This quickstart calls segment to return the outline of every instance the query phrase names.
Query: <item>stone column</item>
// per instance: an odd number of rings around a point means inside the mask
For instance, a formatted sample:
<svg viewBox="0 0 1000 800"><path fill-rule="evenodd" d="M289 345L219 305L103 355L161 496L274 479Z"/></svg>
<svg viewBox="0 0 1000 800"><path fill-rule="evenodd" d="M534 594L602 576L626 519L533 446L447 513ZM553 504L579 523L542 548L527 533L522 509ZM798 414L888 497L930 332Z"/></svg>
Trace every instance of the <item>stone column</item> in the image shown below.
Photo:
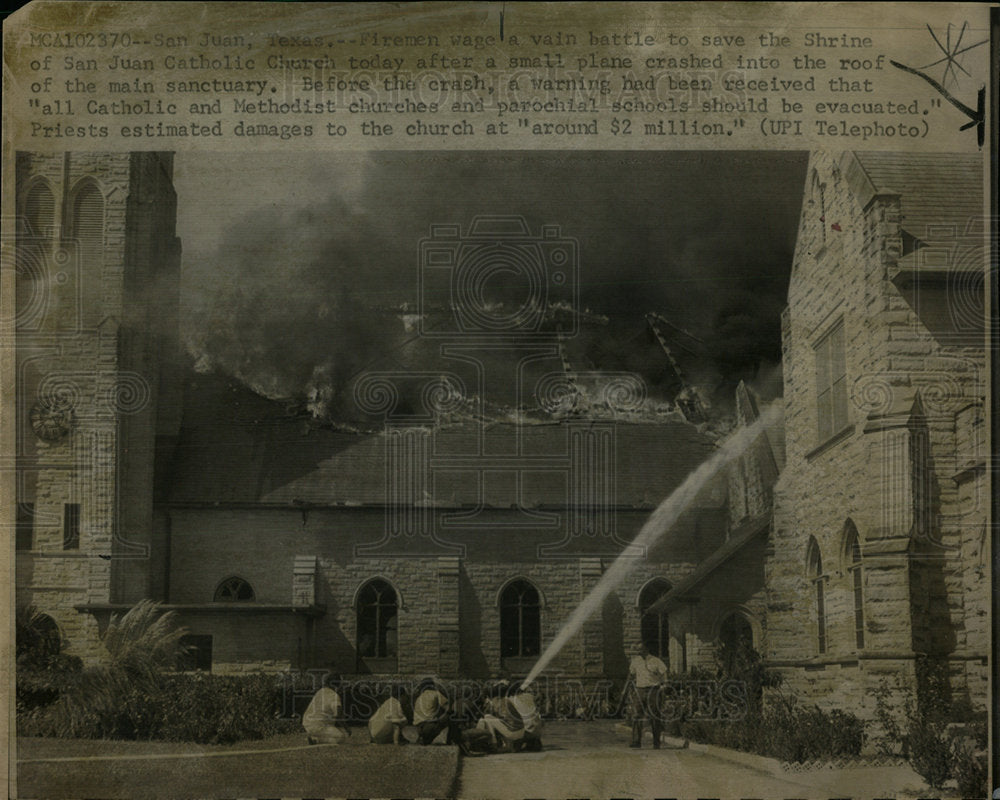
<svg viewBox="0 0 1000 800"><path fill-rule="evenodd" d="M307 608L317 605L317 557L313 555L298 555L294 557L293 567L292 590L292 605L296 608Z"/></svg>
<svg viewBox="0 0 1000 800"><path fill-rule="evenodd" d="M459 585L460 557L439 557L437 561L438 589L438 634L439 648L438 669L441 677L458 677L461 665L459 622L460 611L459 602Z"/></svg>

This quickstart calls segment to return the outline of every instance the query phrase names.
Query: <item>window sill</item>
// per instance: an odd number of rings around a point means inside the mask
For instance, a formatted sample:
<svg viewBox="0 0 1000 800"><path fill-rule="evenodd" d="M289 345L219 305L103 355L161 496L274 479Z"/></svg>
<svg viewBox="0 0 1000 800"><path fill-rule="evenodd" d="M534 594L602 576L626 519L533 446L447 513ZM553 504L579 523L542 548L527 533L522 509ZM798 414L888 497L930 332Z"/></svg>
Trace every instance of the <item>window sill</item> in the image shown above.
<svg viewBox="0 0 1000 800"><path fill-rule="evenodd" d="M307 616L319 616L325 613L326 607L322 605L301 606L282 604L269 604L243 601L231 603L221 602L186 604L182 603L160 603L160 609L164 611L174 611L184 614L197 614L234 613L242 615L271 614L303 614ZM88 603L75 606L76 610L92 613L126 612L132 608L132 603Z"/></svg>
<svg viewBox="0 0 1000 800"><path fill-rule="evenodd" d="M376 674L394 674L398 672L398 660L396 656L384 657L359 657L357 666L359 673Z"/></svg>
<svg viewBox="0 0 1000 800"><path fill-rule="evenodd" d="M834 434L805 455L806 461L811 461L816 457L852 435L855 430L854 424L849 424L838 432Z"/></svg>
<svg viewBox="0 0 1000 800"><path fill-rule="evenodd" d="M502 668L514 676L518 677L527 675L538 660L539 656L506 656L501 659Z"/></svg>
<svg viewBox="0 0 1000 800"><path fill-rule="evenodd" d="M39 558L101 558L102 554L95 553L90 551L85 551L75 548L66 550L60 549L53 548L49 549L22 549L14 551L17 556L29 556Z"/></svg>

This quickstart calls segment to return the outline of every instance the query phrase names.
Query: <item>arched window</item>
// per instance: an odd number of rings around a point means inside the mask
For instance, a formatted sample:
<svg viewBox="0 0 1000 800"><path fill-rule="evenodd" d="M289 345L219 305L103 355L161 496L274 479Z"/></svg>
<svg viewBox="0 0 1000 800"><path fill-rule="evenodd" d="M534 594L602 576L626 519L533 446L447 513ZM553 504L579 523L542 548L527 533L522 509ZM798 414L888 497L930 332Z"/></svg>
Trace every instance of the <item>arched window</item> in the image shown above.
<svg viewBox="0 0 1000 800"><path fill-rule="evenodd" d="M853 595L855 642L857 650L862 650L864 646L864 603L861 547L857 530L852 522L848 522L845 538L845 560Z"/></svg>
<svg viewBox="0 0 1000 800"><path fill-rule="evenodd" d="M540 600L538 590L527 580L514 580L505 587L500 598L500 624L501 654L502 658L517 658L538 656L540 652Z"/></svg>
<svg viewBox="0 0 1000 800"><path fill-rule="evenodd" d="M742 649L753 649L753 629L749 620L741 613L732 613L723 620L720 628L719 637L721 645Z"/></svg>
<svg viewBox="0 0 1000 800"><path fill-rule="evenodd" d="M215 590L214 601L219 602L250 602L255 600L255 594L251 585L243 579L237 576L233 576L221 582Z"/></svg>
<svg viewBox="0 0 1000 800"><path fill-rule="evenodd" d="M23 241L49 241L52 237L54 222L55 200L52 192L48 185L42 182L36 182L28 191L24 201L23 210L18 232Z"/></svg>
<svg viewBox="0 0 1000 800"><path fill-rule="evenodd" d="M49 299L48 281L56 276L48 274L51 268L49 257L51 252L55 209L55 200L52 191L45 183L36 182L27 192L18 222L17 237L16 290L16 320L20 327L33 328L42 322Z"/></svg>
<svg viewBox="0 0 1000 800"><path fill-rule="evenodd" d="M669 628L668 617L666 613L650 611L650 608L672 588L670 583L663 579L656 579L646 584L642 589L639 596L640 630L641 640L650 653L660 658L669 667Z"/></svg>
<svg viewBox="0 0 1000 800"><path fill-rule="evenodd" d="M818 544L814 538L810 537L807 559L807 573L812 583L815 609L817 653L822 654L826 653L826 626L824 588L824 580L821 555Z"/></svg>
<svg viewBox="0 0 1000 800"><path fill-rule="evenodd" d="M386 580L375 579L368 582L358 594L357 607L357 651L359 660L363 659L372 671L394 671L397 657L398 633L398 599L396 591Z"/></svg>
<svg viewBox="0 0 1000 800"><path fill-rule="evenodd" d="M754 651L754 636L752 624L742 613L734 612L725 617L720 625L718 638L719 644L718 657L725 674L729 676L737 675L755 660Z"/></svg>
<svg viewBox="0 0 1000 800"><path fill-rule="evenodd" d="M71 236L79 259L81 284L80 289L84 312L92 322L99 320L101 310L104 227L104 199L98 187L88 179L77 190L73 199Z"/></svg>

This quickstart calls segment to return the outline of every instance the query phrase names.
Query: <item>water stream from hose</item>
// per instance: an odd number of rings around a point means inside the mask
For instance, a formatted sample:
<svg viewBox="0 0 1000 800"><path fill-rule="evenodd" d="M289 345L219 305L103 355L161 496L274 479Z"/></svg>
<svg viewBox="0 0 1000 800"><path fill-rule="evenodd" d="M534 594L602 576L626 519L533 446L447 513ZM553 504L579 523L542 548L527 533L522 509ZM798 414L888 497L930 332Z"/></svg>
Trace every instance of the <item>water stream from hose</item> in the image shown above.
<svg viewBox="0 0 1000 800"><path fill-rule="evenodd" d="M743 454L756 440L761 433L780 419L781 409L780 400L764 409L759 418L749 425L736 431L711 456L688 475L682 483L651 515L633 541L633 546L643 547L645 552L673 527L682 513L691 503L704 486L729 462ZM640 559L624 551L611 565L588 595L572 613L532 668L522 685L526 687L533 682L572 637L578 632L589 617L600 609L605 599L624 579Z"/></svg>

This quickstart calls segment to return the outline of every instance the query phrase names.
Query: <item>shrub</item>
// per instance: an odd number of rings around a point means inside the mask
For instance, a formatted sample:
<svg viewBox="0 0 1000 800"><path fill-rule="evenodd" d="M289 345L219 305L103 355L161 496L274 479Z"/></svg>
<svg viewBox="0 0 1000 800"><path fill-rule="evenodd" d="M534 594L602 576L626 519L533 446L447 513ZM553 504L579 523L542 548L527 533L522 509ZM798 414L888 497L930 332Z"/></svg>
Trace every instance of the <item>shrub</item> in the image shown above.
<svg viewBox="0 0 1000 800"><path fill-rule="evenodd" d="M282 691L274 676L260 675L238 676L215 676L199 673L166 676L160 697L152 705L157 713L150 721L156 738L177 741L192 741L204 743L221 743L268 737L288 728L290 721L281 720ZM291 723L298 729L298 722Z"/></svg>
<svg viewBox="0 0 1000 800"><path fill-rule="evenodd" d="M791 762L827 759L860 754L864 739L864 724L855 716L841 711L825 712L817 707L798 707L793 697L784 697L772 691L773 703L764 704L764 689L778 689L781 684L780 675L766 669L761 658L747 637L721 644L717 656L718 669L715 677L700 671L698 678L714 677L723 686L722 695L732 697L725 687L739 687L743 702L741 709L738 705L719 705L715 719L693 714L667 727L692 740L746 751Z"/></svg>
<svg viewBox="0 0 1000 800"><path fill-rule="evenodd" d="M913 717L910 722L906 736L906 741L909 760L913 768L931 787L941 788L951 775L951 758L949 742L942 725L925 718Z"/></svg>
<svg viewBox="0 0 1000 800"><path fill-rule="evenodd" d="M164 669L173 668L186 649L179 643L187 630L176 627L174 612L162 613L158 603L144 599L121 617L113 616L101 639L107 653L107 662L82 671L72 685L59 698L52 708L53 723L60 736L134 738L144 726L136 723L147 713L146 702L157 693Z"/></svg>
<svg viewBox="0 0 1000 800"><path fill-rule="evenodd" d="M282 687L274 675L221 676L204 673L165 673L152 685L134 686L117 696L118 703L113 713L101 705L79 706L71 718L63 705L57 704L25 714L19 721L22 735L177 741L214 744L262 738L299 729L299 719L281 717Z"/></svg>
<svg viewBox="0 0 1000 800"><path fill-rule="evenodd" d="M179 642L186 631L176 626L173 613L162 613L158 603L142 601L121 617L113 617L101 640L108 653L106 664L83 670L79 660L61 654L44 617L27 608L18 612L18 731L23 735L91 738L146 739L218 743L260 738L299 728L298 720L282 718L283 687L275 675L221 676L204 673L178 673L172 670L185 649Z"/></svg>
<svg viewBox="0 0 1000 800"><path fill-rule="evenodd" d="M81 659L61 653L62 643L58 629L50 618L40 612L33 605L19 604L15 612L16 661L16 710L19 721L42 717L42 709L56 702L62 693L74 684L82 667Z"/></svg>
<svg viewBox="0 0 1000 800"><path fill-rule="evenodd" d="M875 707L874 718L880 734L873 739L876 752L881 755L896 755L902 747L905 751L905 741L894 699L900 693L906 693L897 678L895 690L891 687L886 679L882 679L873 693L875 700ZM908 697L904 702L904 710L913 703Z"/></svg>
<svg viewBox="0 0 1000 800"><path fill-rule="evenodd" d="M985 750L979 751L967 740L957 740L952 743L951 772L957 783L958 791L963 798L984 798L988 796L987 777L987 767Z"/></svg>
<svg viewBox="0 0 1000 800"><path fill-rule="evenodd" d="M778 698L774 704L761 710L751 709L750 713L740 719L711 721L695 720L684 722L679 726L684 737L697 741L747 751L789 762L803 762L813 760L824 760L860 754L864 738L863 722L853 715L837 710L827 713L816 707L798 707L792 698Z"/></svg>
<svg viewBox="0 0 1000 800"><path fill-rule="evenodd" d="M984 798L988 795L987 778L988 719L985 712L976 713L969 709L964 709L965 713L961 714L965 723L956 727L951 738L951 776L955 779L961 796L965 798Z"/></svg>

